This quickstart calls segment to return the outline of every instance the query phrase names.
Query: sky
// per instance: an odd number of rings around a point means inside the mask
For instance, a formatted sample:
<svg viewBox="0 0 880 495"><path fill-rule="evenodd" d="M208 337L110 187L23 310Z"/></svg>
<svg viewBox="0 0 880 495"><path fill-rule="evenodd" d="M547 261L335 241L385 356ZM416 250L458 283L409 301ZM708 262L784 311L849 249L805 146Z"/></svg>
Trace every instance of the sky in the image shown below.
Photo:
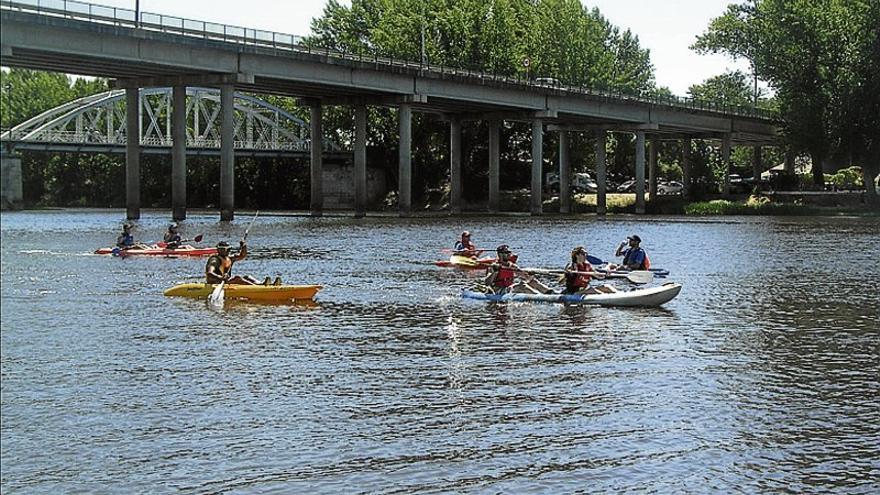
<svg viewBox="0 0 880 495"><path fill-rule="evenodd" d="M740 69L747 72L747 64L742 61L733 61L725 55L700 55L688 49L697 35L703 32L711 19L721 14L732 0L581 0L589 8L596 7L615 25L623 29L628 28L638 36L642 47L650 49L658 86L668 86L676 95L685 95L689 86L729 70ZM252 0L140 0L140 9L144 11L283 33L304 35L309 33L312 18L321 16L326 0L288 0L284 1ZM136 0L91 0L95 3L133 9Z"/></svg>

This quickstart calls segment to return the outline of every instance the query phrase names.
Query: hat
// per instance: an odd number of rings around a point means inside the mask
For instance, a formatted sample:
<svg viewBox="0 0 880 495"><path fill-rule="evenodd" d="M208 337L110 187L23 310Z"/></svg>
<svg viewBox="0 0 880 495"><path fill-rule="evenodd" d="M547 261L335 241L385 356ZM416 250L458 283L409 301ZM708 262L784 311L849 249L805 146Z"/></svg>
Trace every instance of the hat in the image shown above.
<svg viewBox="0 0 880 495"><path fill-rule="evenodd" d="M501 253L511 253L511 252L508 245L504 244L497 246L496 252Z"/></svg>
<svg viewBox="0 0 880 495"><path fill-rule="evenodd" d="M168 230L178 229L179 225L175 222L173 223L171 223L168 228L170 229Z"/></svg>
<svg viewBox="0 0 880 495"><path fill-rule="evenodd" d="M641 238L637 235L634 234L634 235L627 237L627 239L632 240L639 243L641 242Z"/></svg>
<svg viewBox="0 0 880 495"><path fill-rule="evenodd" d="M470 237L471 235L472 234L468 231L466 230L462 232L461 236L464 237Z"/></svg>
<svg viewBox="0 0 880 495"><path fill-rule="evenodd" d="M229 243L225 241L220 241L217 245L216 247L219 249L229 249L230 247Z"/></svg>
<svg viewBox="0 0 880 495"><path fill-rule="evenodd" d="M128 230L132 228L133 226L132 224L128 223L124 223L123 225L123 229L126 230Z"/></svg>

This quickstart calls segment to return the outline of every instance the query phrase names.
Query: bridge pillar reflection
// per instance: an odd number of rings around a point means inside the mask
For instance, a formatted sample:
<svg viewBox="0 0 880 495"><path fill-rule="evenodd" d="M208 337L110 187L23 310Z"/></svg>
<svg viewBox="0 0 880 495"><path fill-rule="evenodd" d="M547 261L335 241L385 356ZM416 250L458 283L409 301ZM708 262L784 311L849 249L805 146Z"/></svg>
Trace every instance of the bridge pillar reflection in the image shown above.
<svg viewBox="0 0 880 495"><path fill-rule="evenodd" d="M323 164L322 160L323 142L322 117L322 104L317 100L310 105L310 141L311 145L310 164L310 210L312 216L322 216L324 199L323 194Z"/></svg>
<svg viewBox="0 0 880 495"><path fill-rule="evenodd" d="M400 216L409 216L411 212L411 190L412 168L411 145L411 131L412 109L411 104L405 103L399 105L399 182L398 203Z"/></svg>
<svg viewBox="0 0 880 495"><path fill-rule="evenodd" d="M542 215L543 211L542 184L543 146L543 122L538 119L532 120L532 158L530 211L532 215Z"/></svg>
<svg viewBox="0 0 880 495"><path fill-rule="evenodd" d="M656 200L658 188L658 178L657 174L659 145L659 139L655 136L650 139L648 146L648 189L650 199L652 202Z"/></svg>
<svg viewBox="0 0 880 495"><path fill-rule="evenodd" d="M453 214L460 214L462 209L462 173L461 154L462 126L460 118L456 116L452 116L450 120L450 148L449 152L450 160L450 212Z"/></svg>
<svg viewBox="0 0 880 495"><path fill-rule="evenodd" d="M172 151L172 219L177 221L186 219L186 121L187 117L186 110L186 86L174 86L172 90L172 113L171 117Z"/></svg>
<svg viewBox="0 0 880 495"><path fill-rule="evenodd" d="M636 214L645 214L645 131L636 131L636 137L635 160L635 189L636 195L635 210Z"/></svg>
<svg viewBox="0 0 880 495"><path fill-rule="evenodd" d="M140 113L141 109L139 87L125 89L126 109L126 166L125 170L126 196L126 215L128 219L140 219Z"/></svg>
<svg viewBox="0 0 880 495"><path fill-rule="evenodd" d="M572 201L570 172L571 170L569 158L570 144L568 131L562 130L559 133L559 211L563 214L567 214L571 212L571 199Z"/></svg>
<svg viewBox="0 0 880 495"><path fill-rule="evenodd" d="M488 122L489 144L488 150L489 158L489 189L488 208L489 212L496 213L500 210L500 130L501 122L493 120Z"/></svg>
<svg viewBox="0 0 880 495"><path fill-rule="evenodd" d="M597 190L597 204L596 209L597 215L605 215L607 211L607 181L606 158L607 131L603 130L595 130L595 150Z"/></svg>
<svg viewBox="0 0 880 495"><path fill-rule="evenodd" d="M355 108L355 131L354 154L354 180L355 202L355 217L364 217L366 214L366 191L367 185L366 162L366 140L367 110L365 105L357 105Z"/></svg>
<svg viewBox="0 0 880 495"><path fill-rule="evenodd" d="M234 173L234 86L230 84L220 84L221 121L220 166L220 215L222 221L230 221L234 219L234 184L235 180Z"/></svg>

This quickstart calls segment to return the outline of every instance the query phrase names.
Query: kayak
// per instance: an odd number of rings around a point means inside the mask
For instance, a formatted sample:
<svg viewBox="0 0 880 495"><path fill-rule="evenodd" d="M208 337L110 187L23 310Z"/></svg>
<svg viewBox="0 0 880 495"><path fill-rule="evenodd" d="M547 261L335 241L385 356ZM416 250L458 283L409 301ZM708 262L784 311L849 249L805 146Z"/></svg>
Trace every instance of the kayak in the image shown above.
<svg viewBox="0 0 880 495"><path fill-rule="evenodd" d="M224 285L225 299L243 299L257 301L266 301L281 302L295 300L312 300L316 293L323 287L318 285L281 285L277 286L269 285ZM207 298L213 291L216 285L203 283L183 283L170 288L164 291L164 296L177 296L195 298Z"/></svg>
<svg viewBox="0 0 880 495"><path fill-rule="evenodd" d="M133 249L121 250L118 248L102 248L95 251L95 254L103 255L132 256L136 255L143 256L209 256L217 253L217 249L212 247L210 248L198 248L191 245L182 245L175 249L163 248L155 245L145 249Z"/></svg>
<svg viewBox="0 0 880 495"><path fill-rule="evenodd" d="M660 286L613 293L590 294L586 295L546 294L488 294L464 289L461 294L463 298L499 302L534 302L580 304L590 304L604 306L639 307L656 307L668 302L677 296L681 290L681 284L675 283L668 283Z"/></svg>
<svg viewBox="0 0 880 495"><path fill-rule="evenodd" d="M466 256L452 255L448 261L441 260L434 263L436 266L445 267L451 267L469 269L478 269L485 268L495 262L495 258L488 257L477 259Z"/></svg>

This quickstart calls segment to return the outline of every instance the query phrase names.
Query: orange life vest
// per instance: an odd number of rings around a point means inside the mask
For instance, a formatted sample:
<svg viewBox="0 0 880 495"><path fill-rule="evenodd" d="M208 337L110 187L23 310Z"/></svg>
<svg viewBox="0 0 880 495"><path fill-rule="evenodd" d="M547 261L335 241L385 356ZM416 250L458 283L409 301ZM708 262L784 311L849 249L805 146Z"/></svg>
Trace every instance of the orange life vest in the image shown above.
<svg viewBox="0 0 880 495"><path fill-rule="evenodd" d="M515 271L508 266L499 264L497 267L498 272L494 281L494 286L504 288L512 286L514 281L515 275Z"/></svg>
<svg viewBox="0 0 880 495"><path fill-rule="evenodd" d="M584 288L588 287L591 280L591 276L587 274L578 274L574 281L573 286L579 288ZM580 264L574 264L575 271L580 272L588 272L593 270L591 264L584 262L586 263Z"/></svg>

